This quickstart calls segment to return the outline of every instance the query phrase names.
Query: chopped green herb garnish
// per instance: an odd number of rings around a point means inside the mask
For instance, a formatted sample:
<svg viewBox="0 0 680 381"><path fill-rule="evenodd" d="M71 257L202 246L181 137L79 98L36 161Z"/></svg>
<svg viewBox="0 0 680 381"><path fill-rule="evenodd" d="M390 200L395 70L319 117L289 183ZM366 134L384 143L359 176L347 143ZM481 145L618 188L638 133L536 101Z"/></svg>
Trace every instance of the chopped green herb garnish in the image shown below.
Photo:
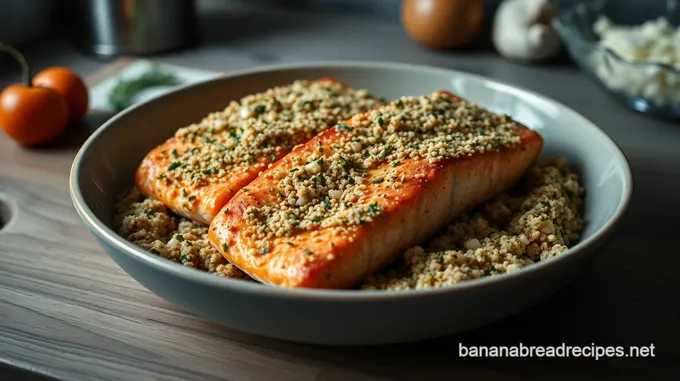
<svg viewBox="0 0 680 381"><path fill-rule="evenodd" d="M269 246L266 246L262 248L261 253L262 254L266 254L268 253L270 249L269 250Z"/></svg>
<svg viewBox="0 0 680 381"><path fill-rule="evenodd" d="M383 159L393 151L394 151L395 148L393 146L389 145L386 148L381 151L379 155L379 159Z"/></svg>
<svg viewBox="0 0 680 381"><path fill-rule="evenodd" d="M182 234L176 234L174 237L177 241L181 242L185 241L185 240Z"/></svg>
<svg viewBox="0 0 680 381"><path fill-rule="evenodd" d="M240 139L238 135L237 135L235 131L230 131L230 136L234 141L234 142L238 144L240 141Z"/></svg>
<svg viewBox="0 0 680 381"><path fill-rule="evenodd" d="M188 201L192 201L196 199L196 196L194 195L192 195L188 197Z"/></svg>
<svg viewBox="0 0 680 381"><path fill-rule="evenodd" d="M166 177L166 175L164 174L162 174L158 176L158 179L165 179Z"/></svg>
<svg viewBox="0 0 680 381"><path fill-rule="evenodd" d="M186 189L182 189L181 191L181 195L184 197L188 196L187 195L187 193Z"/></svg>
<svg viewBox="0 0 680 381"><path fill-rule="evenodd" d="M171 151L171 155L175 158L177 158L179 155L176 149L174 149Z"/></svg>
<svg viewBox="0 0 680 381"><path fill-rule="evenodd" d="M291 242L289 241L285 243L292 247L293 246L295 245Z"/></svg>
<svg viewBox="0 0 680 381"><path fill-rule="evenodd" d="M375 179L371 182L374 183L382 183L384 180L384 178L380 177Z"/></svg>
<svg viewBox="0 0 680 381"><path fill-rule="evenodd" d="M353 167L353 161L345 159L345 158L341 156L340 159L340 164L341 166L346 168L351 167Z"/></svg>
<svg viewBox="0 0 680 381"><path fill-rule="evenodd" d="M223 251L226 251L228 247L229 246L225 243L222 243L222 247Z"/></svg>
<svg viewBox="0 0 680 381"><path fill-rule="evenodd" d="M275 154L271 154L270 156L270 160L274 161L276 159L276 155Z"/></svg>
<svg viewBox="0 0 680 381"><path fill-rule="evenodd" d="M391 164L392 167L395 167L399 165L400 163L400 161L398 160L394 161L392 161Z"/></svg>
<svg viewBox="0 0 680 381"><path fill-rule="evenodd" d="M215 140L208 137L203 137L203 139L205 142L210 144L215 142Z"/></svg>
<svg viewBox="0 0 680 381"><path fill-rule="evenodd" d="M324 160L323 162L323 158L319 158L317 161L317 165L318 164L321 166L323 166Z"/></svg>
<svg viewBox="0 0 680 381"><path fill-rule="evenodd" d="M384 124L384 121L382 117L379 117L378 120L379 127L380 125L381 127L384 126L385 122Z"/></svg>
<svg viewBox="0 0 680 381"><path fill-rule="evenodd" d="M396 107L401 109L402 108L404 107L403 101L400 99L395 102Z"/></svg>
<svg viewBox="0 0 680 381"><path fill-rule="evenodd" d="M327 196L324 200L324 205L326 210L330 210L332 206L330 201L328 197Z"/></svg>
<svg viewBox="0 0 680 381"><path fill-rule="evenodd" d="M226 208L223 212L224 214L228 214L229 210L229 208Z"/></svg>
<svg viewBox="0 0 680 381"><path fill-rule="evenodd" d="M327 182L326 179L322 173L320 173L318 177L320 182L321 186L326 186Z"/></svg>
<svg viewBox="0 0 680 381"><path fill-rule="evenodd" d="M321 217L317 216L316 216L312 218L312 222L319 222L321 219Z"/></svg>
<svg viewBox="0 0 680 381"><path fill-rule="evenodd" d="M294 168L290 170L290 174L291 173L295 172L299 170L299 168Z"/></svg>
<svg viewBox="0 0 680 381"><path fill-rule="evenodd" d="M305 254L310 255L312 254L312 251L306 248L303 251Z"/></svg>
<svg viewBox="0 0 680 381"><path fill-rule="evenodd" d="M478 135L481 136L485 136L485 131L480 129L479 131L478 129Z"/></svg>
<svg viewBox="0 0 680 381"><path fill-rule="evenodd" d="M254 111L259 114L261 114L265 112L266 108L266 106L264 105L258 105L254 107Z"/></svg>
<svg viewBox="0 0 680 381"><path fill-rule="evenodd" d="M338 131L347 132L351 130L351 127L348 125L343 123L339 123L337 126Z"/></svg>
<svg viewBox="0 0 680 381"><path fill-rule="evenodd" d="M181 164L180 163L175 161L176 162L172 162L167 168L167 170L171 171L179 167L180 167Z"/></svg>
<svg viewBox="0 0 680 381"><path fill-rule="evenodd" d="M380 208L377 203L371 203L368 208L369 212L373 214L377 214L380 210Z"/></svg>

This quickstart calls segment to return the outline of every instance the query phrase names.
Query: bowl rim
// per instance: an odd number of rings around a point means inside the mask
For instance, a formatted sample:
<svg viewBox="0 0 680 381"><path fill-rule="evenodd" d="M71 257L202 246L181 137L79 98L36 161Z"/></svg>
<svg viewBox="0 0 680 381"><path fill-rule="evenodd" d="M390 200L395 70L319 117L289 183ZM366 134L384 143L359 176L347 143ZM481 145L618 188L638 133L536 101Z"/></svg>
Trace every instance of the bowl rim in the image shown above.
<svg viewBox="0 0 680 381"><path fill-rule="evenodd" d="M292 64L276 64L235 71L204 81L182 85L167 93L129 107L102 124L83 144L74 158L69 177L69 188L74 207L86 225L96 237L107 242L125 255L144 262L160 271L208 286L255 296L279 297L312 300L331 300L340 302L413 299L467 291L471 288L479 288L508 283L533 273L557 268L562 262L575 256L595 249L605 243L613 234L622 221L629 207L633 192L633 177L628 159L615 141L593 123L576 111L557 101L527 89L487 77L462 71L422 65L376 61L312 61ZM301 70L326 69L378 69L436 73L451 76L461 76L487 83L524 96L528 96L556 105L582 122L611 147L616 159L622 164L623 183L622 195L611 219L592 235L556 257L527 266L518 271L470 280L446 287L402 291L378 290L291 288L269 286L261 283L221 277L209 273L184 266L143 250L120 236L95 216L87 204L79 186L80 168L96 141L121 119L152 102L162 102L165 97L186 89L241 76L258 74L266 72Z"/></svg>
<svg viewBox="0 0 680 381"><path fill-rule="evenodd" d="M655 67L680 75L680 69L669 64L655 61L633 60L627 59L621 56L612 49L599 44L599 40L593 41L582 38L576 27L573 27L573 23L569 22L568 18L573 16L578 11L599 7L612 0L594 0L587 2L579 2L572 6L564 8L552 21L553 28L561 35L566 46L572 43L579 45L580 47L599 52L604 55L612 58L620 63L634 67L644 68ZM677 0L667 0L667 3L672 1L676 6L680 6Z"/></svg>

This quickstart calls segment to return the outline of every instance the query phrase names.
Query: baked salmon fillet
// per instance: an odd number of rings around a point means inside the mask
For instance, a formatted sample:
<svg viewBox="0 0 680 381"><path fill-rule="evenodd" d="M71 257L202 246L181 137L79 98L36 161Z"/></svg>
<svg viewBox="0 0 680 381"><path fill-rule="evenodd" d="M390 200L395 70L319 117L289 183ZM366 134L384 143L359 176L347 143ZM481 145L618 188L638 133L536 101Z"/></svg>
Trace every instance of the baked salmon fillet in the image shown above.
<svg viewBox="0 0 680 381"><path fill-rule="evenodd" d="M261 282L285 287L328 288L347 288L399 257L407 249L423 241L457 216L512 186L535 162L543 146L543 140L539 134L513 121L510 117L497 115L446 92L436 92L422 97L405 97L377 109L353 117L299 146L260 175L233 197L209 226L209 240L230 262Z"/></svg>
<svg viewBox="0 0 680 381"><path fill-rule="evenodd" d="M251 181L271 163L281 158L295 146L334 126L337 122L379 106L383 103L364 90L355 90L331 78L325 78L315 81L298 81L286 86L281 86L231 102L223 111L210 114L198 123L180 129L169 139L149 152L138 167L135 176L135 184L143 194L159 200L176 213L197 222L208 224L219 211L236 192Z"/></svg>

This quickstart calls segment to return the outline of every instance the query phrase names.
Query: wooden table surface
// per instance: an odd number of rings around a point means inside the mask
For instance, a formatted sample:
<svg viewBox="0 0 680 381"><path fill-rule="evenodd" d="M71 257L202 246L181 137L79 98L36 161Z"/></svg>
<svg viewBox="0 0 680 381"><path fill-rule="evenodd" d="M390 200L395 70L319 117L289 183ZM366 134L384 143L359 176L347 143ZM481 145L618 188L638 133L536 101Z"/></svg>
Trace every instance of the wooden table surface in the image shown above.
<svg viewBox="0 0 680 381"><path fill-rule="evenodd" d="M349 26L347 17L334 16L317 23L300 23L299 15L288 14L276 33L249 36L241 43L237 38L227 48L210 39L199 49L165 55L163 61L216 70L235 69L271 61L282 62L337 58L400 61L456 68L491 76L541 92L578 110L610 134L625 151L634 170L635 195L627 220L593 267L584 268L581 278L544 302L520 314L472 332L420 343L366 348L336 348L293 344L246 334L205 322L167 303L138 284L109 259L79 219L70 201L67 179L72 159L84 139L108 117L95 113L48 148L23 150L0 133L0 365L0 379L41 379L40 375L66 380L426 380L474 379L479 380L569 380L680 379L680 252L678 222L680 211L680 126L676 123L658 121L621 109L572 66L530 67L509 63L486 51L452 55L424 51L410 44L397 25L384 21L353 19ZM655 358L522 358L459 358L458 345L519 345L655 345ZM79 54L58 38L51 38L27 51L36 68L57 64L70 66L88 75L105 64ZM266 12L244 14L241 22L266 24L275 18ZM1 74L2 86L17 79ZM216 28L216 22L205 22L203 28Z"/></svg>

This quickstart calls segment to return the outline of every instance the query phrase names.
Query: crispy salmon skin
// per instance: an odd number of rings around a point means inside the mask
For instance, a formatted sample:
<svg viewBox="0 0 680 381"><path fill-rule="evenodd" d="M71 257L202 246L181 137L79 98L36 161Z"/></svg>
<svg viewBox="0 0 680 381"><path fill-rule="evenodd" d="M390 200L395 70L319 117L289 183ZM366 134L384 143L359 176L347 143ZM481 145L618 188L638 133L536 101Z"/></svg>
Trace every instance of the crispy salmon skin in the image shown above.
<svg viewBox="0 0 680 381"><path fill-rule="evenodd" d="M364 90L355 90L331 78L324 78L313 82L298 81L286 86L281 86L231 102L223 111L210 114L198 123L179 129L175 135L148 153L136 171L135 184L145 195L159 200L179 215L208 225L215 215L237 191L252 180L271 163L281 158L295 146L334 126L337 122L379 106L383 103Z"/></svg>
<svg viewBox="0 0 680 381"><path fill-rule="evenodd" d="M447 92L437 92L420 97L405 97L377 109L353 117L297 147L236 194L212 222L209 229L209 240L230 262L263 283L288 287L327 288L349 288L367 275L390 263L406 250L430 236L460 213L468 210L511 186L531 167L542 149L543 141L539 134L504 116L494 114Z"/></svg>

